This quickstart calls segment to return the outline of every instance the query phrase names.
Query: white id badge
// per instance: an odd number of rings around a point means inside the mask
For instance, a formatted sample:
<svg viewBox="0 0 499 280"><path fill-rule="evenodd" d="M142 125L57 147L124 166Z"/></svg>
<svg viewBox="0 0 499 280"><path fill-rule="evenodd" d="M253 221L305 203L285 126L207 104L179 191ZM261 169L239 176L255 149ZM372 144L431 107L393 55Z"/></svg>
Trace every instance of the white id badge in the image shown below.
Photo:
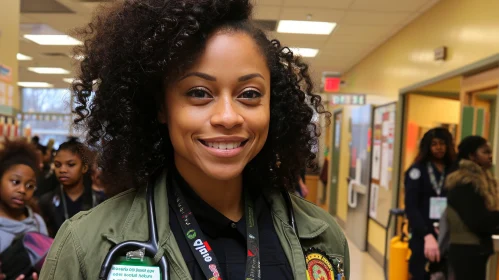
<svg viewBox="0 0 499 280"><path fill-rule="evenodd" d="M447 206L447 198L441 197L431 197L430 200L430 213L429 218L433 220L440 220L441 217Z"/></svg>
<svg viewBox="0 0 499 280"><path fill-rule="evenodd" d="M140 280L144 279L151 280L161 280L160 275L160 268L151 266L143 266L121 265L113 265L109 274L107 280Z"/></svg>

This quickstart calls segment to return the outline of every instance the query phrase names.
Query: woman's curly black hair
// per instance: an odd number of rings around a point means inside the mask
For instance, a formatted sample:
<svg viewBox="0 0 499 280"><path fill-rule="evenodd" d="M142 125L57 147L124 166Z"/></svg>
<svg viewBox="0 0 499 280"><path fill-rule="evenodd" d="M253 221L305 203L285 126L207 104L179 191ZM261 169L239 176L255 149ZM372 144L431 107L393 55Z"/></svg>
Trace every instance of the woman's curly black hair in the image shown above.
<svg viewBox="0 0 499 280"><path fill-rule="evenodd" d="M77 35L85 44L76 48L74 53L85 56L80 66L80 74L71 87L78 105L74 112L79 116L75 123L88 133L87 139L90 146L100 151L99 165L103 170L102 179L106 185L115 187L111 194L128 187L137 187L146 184L154 172L171 164L173 148L169 139L167 127L159 122L157 118L160 104L164 104L164 89L192 66L202 53L208 38L216 32L243 32L254 39L266 59L271 75L271 95L269 136L262 150L245 168L245 178L269 178L272 185L290 189L298 178L298 173L316 157L310 150L318 141L319 127L311 122L314 111L325 115L329 124L330 114L323 107L320 96L314 93L308 66L276 40L269 40L264 33L251 22L252 4L247 0L123 0L101 10L87 27L77 30ZM91 91L96 91L92 101ZM276 168L277 160L282 163Z"/></svg>

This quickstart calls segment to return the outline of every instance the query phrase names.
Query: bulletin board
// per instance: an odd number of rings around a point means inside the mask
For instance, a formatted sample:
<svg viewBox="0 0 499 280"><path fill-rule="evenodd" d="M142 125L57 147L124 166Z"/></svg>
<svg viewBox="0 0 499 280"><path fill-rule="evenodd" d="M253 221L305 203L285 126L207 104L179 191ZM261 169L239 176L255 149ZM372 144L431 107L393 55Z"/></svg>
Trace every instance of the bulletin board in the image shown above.
<svg viewBox="0 0 499 280"><path fill-rule="evenodd" d="M370 190L369 216L382 226L387 227L389 212L392 202L393 188L392 173L394 152L396 103L392 103L385 105L374 108L373 136L372 149L372 156Z"/></svg>

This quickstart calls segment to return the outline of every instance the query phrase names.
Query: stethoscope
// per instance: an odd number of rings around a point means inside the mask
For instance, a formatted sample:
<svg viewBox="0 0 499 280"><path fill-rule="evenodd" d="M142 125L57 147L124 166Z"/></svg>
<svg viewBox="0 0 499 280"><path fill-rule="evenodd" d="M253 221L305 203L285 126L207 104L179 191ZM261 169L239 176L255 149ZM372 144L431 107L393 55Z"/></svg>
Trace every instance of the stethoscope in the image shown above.
<svg viewBox="0 0 499 280"><path fill-rule="evenodd" d="M103 262L99 275L99 280L106 280L114 262L118 256L122 256L129 252L144 249L146 257L154 258L159 251L159 242L156 218L154 198L154 184L149 184L146 191L147 218L148 224L149 238L147 242L139 241L125 241L114 246L107 254ZM289 223L292 227L296 235L299 236L295 220L291 197L290 193L287 191L281 191L288 211ZM162 256L159 261L159 265L162 277L163 280L168 279L169 264L165 256Z"/></svg>

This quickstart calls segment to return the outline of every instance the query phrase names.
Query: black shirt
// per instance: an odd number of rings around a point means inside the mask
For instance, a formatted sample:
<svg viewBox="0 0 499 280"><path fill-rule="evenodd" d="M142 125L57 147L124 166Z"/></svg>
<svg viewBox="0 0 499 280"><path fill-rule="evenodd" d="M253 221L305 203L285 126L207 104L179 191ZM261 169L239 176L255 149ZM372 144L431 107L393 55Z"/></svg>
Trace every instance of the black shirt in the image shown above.
<svg viewBox="0 0 499 280"><path fill-rule="evenodd" d="M205 236L218 261L220 267L221 278L225 280L245 280L247 250L246 252L246 221L244 216L237 222L232 221L202 200L185 182L178 174L175 179L188 205ZM262 279L293 279L293 274L287 258L279 240L273 224L270 206L262 195L255 200L255 213L258 222L261 271ZM173 195L169 195L169 203L170 207L169 216L171 229L186 263L190 274L194 280L206 279L189 246L173 209L175 202Z"/></svg>

